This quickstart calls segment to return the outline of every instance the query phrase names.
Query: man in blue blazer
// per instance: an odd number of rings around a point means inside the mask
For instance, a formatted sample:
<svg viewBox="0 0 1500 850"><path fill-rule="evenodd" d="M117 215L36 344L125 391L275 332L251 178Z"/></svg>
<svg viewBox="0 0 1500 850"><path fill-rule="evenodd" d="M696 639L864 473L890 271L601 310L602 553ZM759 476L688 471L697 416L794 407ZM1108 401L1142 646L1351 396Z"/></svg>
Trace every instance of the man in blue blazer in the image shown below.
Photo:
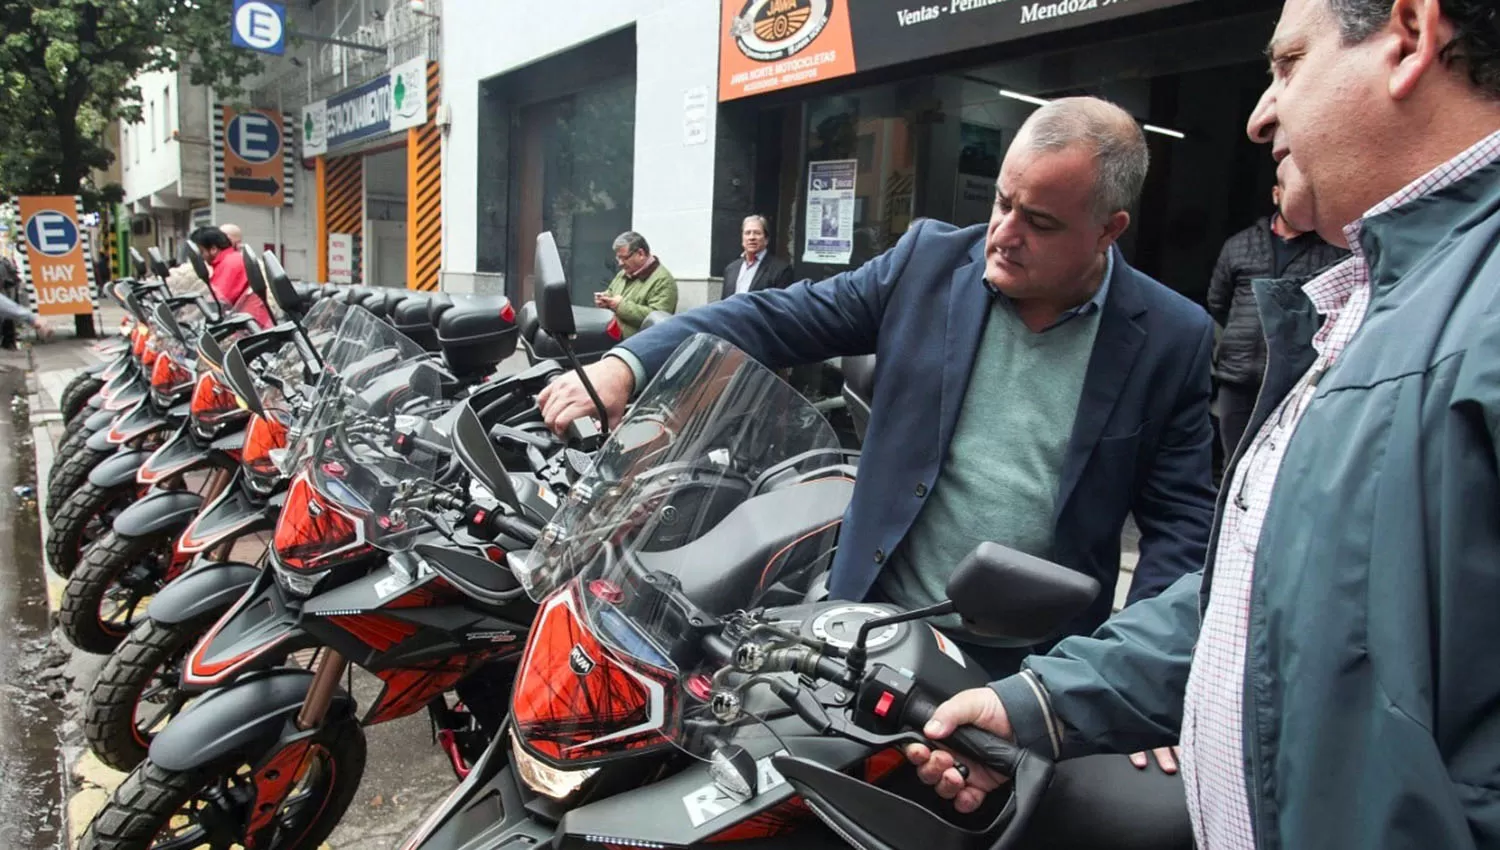
<svg viewBox="0 0 1500 850"><path fill-rule="evenodd" d="M1152 596L1203 563L1212 517L1210 394L1211 321L1203 309L1130 267L1115 246L1145 179L1148 153L1141 131L1130 115L1102 100L1075 98L1055 102L1033 114L1006 155L990 224L961 229L933 221L919 221L888 251L859 268L824 281L755 292L687 312L628 341L587 371L613 418L686 337L703 331L724 338L774 369L844 355L878 353L873 405L856 484L829 581L835 598L888 600L908 607L936 602L958 560L978 542L991 539L1097 577L1107 591L1066 631L1085 634L1108 618L1120 566L1122 526L1132 512L1142 534L1130 601ZM575 375L556 380L539 399L548 425L558 428L595 410ZM957 632L956 638L994 674L1013 672L1025 652Z"/></svg>

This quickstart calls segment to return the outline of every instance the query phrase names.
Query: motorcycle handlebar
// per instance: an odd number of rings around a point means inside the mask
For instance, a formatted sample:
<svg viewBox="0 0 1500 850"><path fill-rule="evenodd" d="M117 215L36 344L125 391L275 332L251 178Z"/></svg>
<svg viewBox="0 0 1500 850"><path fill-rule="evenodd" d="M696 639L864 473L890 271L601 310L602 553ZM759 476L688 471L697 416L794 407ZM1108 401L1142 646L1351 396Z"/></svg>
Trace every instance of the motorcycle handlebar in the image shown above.
<svg viewBox="0 0 1500 850"><path fill-rule="evenodd" d="M941 741L944 745L969 758L1008 776L1014 776L1024 752L1013 743L977 727L965 725L958 727ZM921 730L932 717L938 706L936 702L920 691L913 691L908 699L902 721L914 729Z"/></svg>

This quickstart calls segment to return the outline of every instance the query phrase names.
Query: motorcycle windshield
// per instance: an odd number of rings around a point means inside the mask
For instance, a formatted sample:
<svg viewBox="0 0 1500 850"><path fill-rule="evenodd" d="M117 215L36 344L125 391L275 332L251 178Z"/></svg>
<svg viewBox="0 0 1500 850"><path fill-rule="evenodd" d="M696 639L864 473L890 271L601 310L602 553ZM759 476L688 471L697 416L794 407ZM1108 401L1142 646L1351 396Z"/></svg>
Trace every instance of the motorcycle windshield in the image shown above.
<svg viewBox="0 0 1500 850"><path fill-rule="evenodd" d="M544 655L570 667L581 692L597 679L599 693L530 699L524 668L514 703L518 725L534 748L558 759L603 756L611 739L667 740L695 752L701 736L687 727L703 707L707 691L698 680L702 663L700 616L730 613L726 610L700 611L706 591L729 582L744 590L732 607L753 608L765 590L766 563L730 563L695 545L746 501L826 466L840 445L831 426L810 403L770 371L724 340L701 334L684 341L641 395L628 418L618 427L546 529L524 572L529 591L538 599L572 581L565 591L544 601L525 666L548 663ZM567 627L555 641L548 629L560 600L583 621L583 628ZM825 563L834 538L819 534L797 557ZM541 729L556 742L561 726L571 727L554 754L536 740ZM638 720L631 735L610 727L615 716Z"/></svg>
<svg viewBox="0 0 1500 850"><path fill-rule="evenodd" d="M293 402L312 388L307 384L306 375L309 370L301 350L295 342L286 342L275 352L265 357L258 375L262 380L256 389L260 391L262 406L283 425L290 424ZM331 341L336 335L348 310L346 305L325 298L312 308L302 323L308 339L321 356L327 356Z"/></svg>
<svg viewBox="0 0 1500 850"><path fill-rule="evenodd" d="M418 528L408 522L407 512L394 503L410 482L434 478L443 448L428 440L410 438L423 430L422 425L442 411L440 375L426 353L406 337L361 307L345 307L342 319L322 339L324 367L312 392L313 402L304 423L299 423L297 439L289 445L287 468L294 474L305 472L314 487L360 524L364 542L389 550L406 549Z"/></svg>

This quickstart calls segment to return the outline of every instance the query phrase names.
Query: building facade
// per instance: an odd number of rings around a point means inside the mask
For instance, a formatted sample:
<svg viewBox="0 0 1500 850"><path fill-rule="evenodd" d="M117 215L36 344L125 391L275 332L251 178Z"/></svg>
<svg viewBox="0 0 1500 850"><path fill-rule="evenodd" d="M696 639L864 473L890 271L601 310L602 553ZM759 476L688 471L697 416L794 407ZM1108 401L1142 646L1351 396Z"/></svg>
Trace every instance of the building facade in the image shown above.
<svg viewBox="0 0 1500 850"><path fill-rule="evenodd" d="M1245 138L1245 123L1265 82L1263 51L1281 4L1275 0L949 0L927 3L892 0L628 0L608 3L570 0L527 6L524 17L482 0L447 0L444 48L451 127L446 180L449 269L504 274L512 298L530 298L531 243L542 229L555 233L581 304L611 276L609 243L620 230L638 229L682 282L683 307L720 297L722 269L738 254L740 221L753 212L771 220L771 249L795 263L800 276L819 278L850 269L890 247L915 218L932 217L963 225L988 220L999 163L1021 123L1041 101L1082 94L1106 97L1134 114L1146 130L1154 160L1145 192L1121 246L1131 263L1192 297L1202 298L1223 239L1269 211L1274 169L1268 152Z"/></svg>

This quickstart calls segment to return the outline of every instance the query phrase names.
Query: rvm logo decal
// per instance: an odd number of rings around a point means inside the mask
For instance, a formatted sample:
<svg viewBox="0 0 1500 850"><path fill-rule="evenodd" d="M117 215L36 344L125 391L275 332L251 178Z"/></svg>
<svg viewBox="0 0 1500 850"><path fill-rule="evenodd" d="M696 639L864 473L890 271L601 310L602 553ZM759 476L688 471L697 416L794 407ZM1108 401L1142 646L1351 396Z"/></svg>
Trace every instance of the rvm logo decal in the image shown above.
<svg viewBox="0 0 1500 850"><path fill-rule="evenodd" d="M59 212L49 210L36 213L28 221L26 225L27 238L31 248L46 256L53 257L61 257L70 254L78 244L79 232L71 218Z"/></svg>
<svg viewBox="0 0 1500 850"><path fill-rule="evenodd" d="M237 116L232 120L227 130L228 143L235 154L247 162L255 164L267 162L276 157L281 151L281 128L267 116L259 113L246 113Z"/></svg>

